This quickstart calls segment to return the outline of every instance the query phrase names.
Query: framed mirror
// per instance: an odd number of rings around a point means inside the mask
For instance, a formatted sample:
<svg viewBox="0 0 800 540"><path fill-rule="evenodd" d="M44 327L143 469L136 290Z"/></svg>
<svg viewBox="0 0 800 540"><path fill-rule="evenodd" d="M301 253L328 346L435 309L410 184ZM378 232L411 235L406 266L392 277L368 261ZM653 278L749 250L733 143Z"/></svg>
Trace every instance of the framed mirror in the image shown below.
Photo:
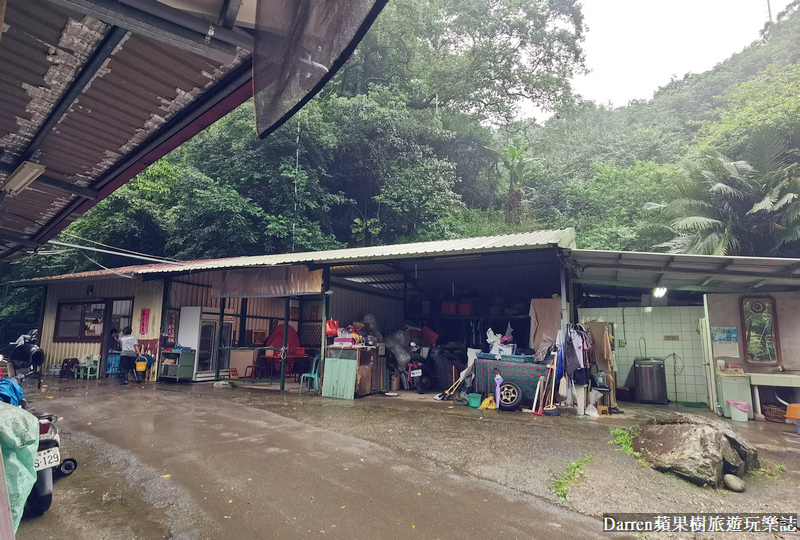
<svg viewBox="0 0 800 540"><path fill-rule="evenodd" d="M780 363L780 351L774 298L769 297L743 297L741 301L741 310L745 358L750 364L765 365L775 365Z"/></svg>

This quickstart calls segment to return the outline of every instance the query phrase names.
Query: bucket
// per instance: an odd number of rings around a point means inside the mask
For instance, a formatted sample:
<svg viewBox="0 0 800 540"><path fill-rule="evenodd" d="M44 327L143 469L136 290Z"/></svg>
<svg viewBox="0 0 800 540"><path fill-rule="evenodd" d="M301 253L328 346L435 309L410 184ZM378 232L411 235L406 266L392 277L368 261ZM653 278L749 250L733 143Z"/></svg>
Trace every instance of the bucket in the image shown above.
<svg viewBox="0 0 800 540"><path fill-rule="evenodd" d="M482 394L476 393L470 393L469 395L468 393L468 398L470 407L477 408L479 407L482 401Z"/></svg>
<svg viewBox="0 0 800 540"><path fill-rule="evenodd" d="M145 372L147 367L147 362L145 361L137 361L136 364L136 372Z"/></svg>
<svg viewBox="0 0 800 540"><path fill-rule="evenodd" d="M730 405L731 417L732 421L744 422L748 422L749 410L749 403L745 401L731 400L726 400L726 404Z"/></svg>

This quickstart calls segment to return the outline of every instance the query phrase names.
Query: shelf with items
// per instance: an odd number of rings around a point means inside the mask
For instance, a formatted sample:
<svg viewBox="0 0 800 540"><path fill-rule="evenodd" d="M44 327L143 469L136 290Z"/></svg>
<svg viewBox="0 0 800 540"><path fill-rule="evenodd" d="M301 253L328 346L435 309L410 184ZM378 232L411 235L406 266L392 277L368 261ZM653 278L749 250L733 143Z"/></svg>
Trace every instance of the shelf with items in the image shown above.
<svg viewBox="0 0 800 540"><path fill-rule="evenodd" d="M421 320L441 320L464 321L472 321L487 320L491 321L506 320L519 320L530 319L530 315L478 315L474 314L470 315L455 315L430 313L426 314L418 313L408 314L408 319Z"/></svg>

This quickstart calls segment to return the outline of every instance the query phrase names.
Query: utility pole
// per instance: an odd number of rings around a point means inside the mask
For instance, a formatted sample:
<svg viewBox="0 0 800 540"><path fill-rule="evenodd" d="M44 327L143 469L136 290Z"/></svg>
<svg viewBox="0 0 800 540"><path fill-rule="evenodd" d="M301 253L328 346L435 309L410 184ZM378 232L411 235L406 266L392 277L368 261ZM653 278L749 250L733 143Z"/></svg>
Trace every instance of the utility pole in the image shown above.
<svg viewBox="0 0 800 540"><path fill-rule="evenodd" d="M768 15L770 24L773 22L771 7L771 3L770 0L767 0Z"/></svg>

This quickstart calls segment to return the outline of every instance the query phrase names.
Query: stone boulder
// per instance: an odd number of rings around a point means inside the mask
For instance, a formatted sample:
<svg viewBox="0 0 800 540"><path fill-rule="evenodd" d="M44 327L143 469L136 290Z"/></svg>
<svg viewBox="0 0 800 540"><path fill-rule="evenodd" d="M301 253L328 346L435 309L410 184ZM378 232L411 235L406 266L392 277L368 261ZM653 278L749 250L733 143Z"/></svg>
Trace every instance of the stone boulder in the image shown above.
<svg viewBox="0 0 800 540"><path fill-rule="evenodd" d="M716 487L721 487L724 474L732 474L742 478L749 470L760 468L756 449L730 426L721 420L682 413L671 413L649 420L639 426L639 434L633 439L633 447L654 468L662 472L671 472L699 485L707 484Z"/></svg>

